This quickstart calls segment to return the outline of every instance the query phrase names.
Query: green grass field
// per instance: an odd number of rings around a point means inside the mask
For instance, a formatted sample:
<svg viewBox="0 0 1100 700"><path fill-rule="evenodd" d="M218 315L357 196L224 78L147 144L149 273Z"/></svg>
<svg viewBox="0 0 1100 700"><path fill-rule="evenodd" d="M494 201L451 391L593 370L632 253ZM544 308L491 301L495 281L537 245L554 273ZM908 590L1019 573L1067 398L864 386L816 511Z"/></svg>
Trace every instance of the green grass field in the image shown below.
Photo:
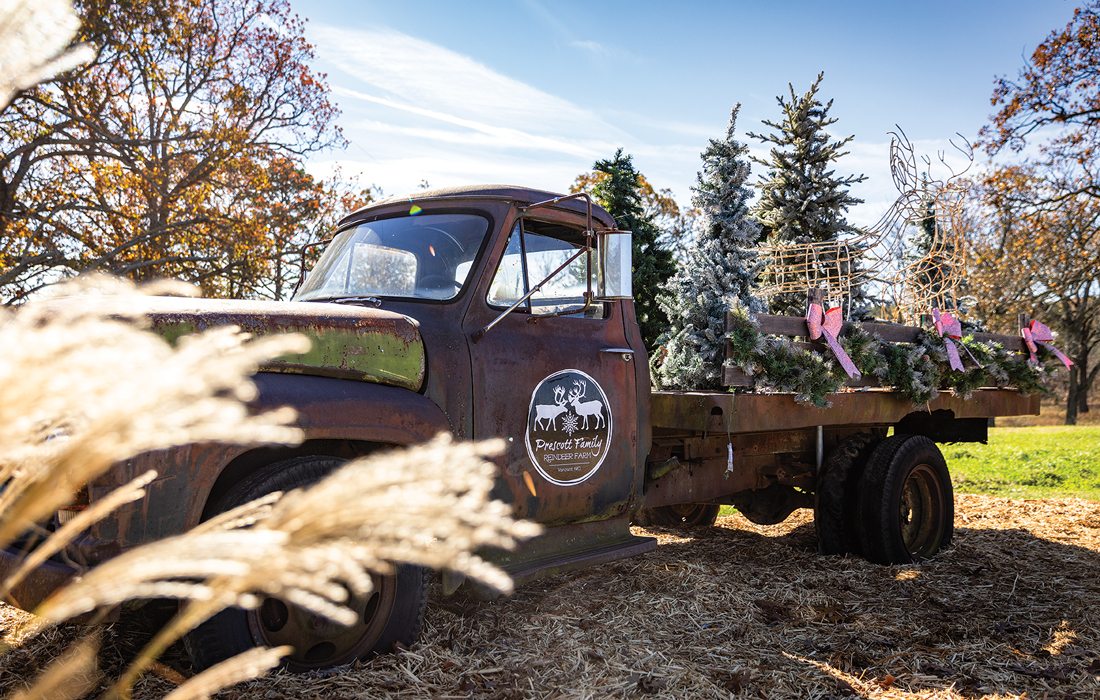
<svg viewBox="0 0 1100 700"><path fill-rule="evenodd" d="M962 444L942 446L957 491L1021 498L1076 496L1100 501L1100 426L1075 426L1037 427L1007 427L990 429L989 444Z"/></svg>

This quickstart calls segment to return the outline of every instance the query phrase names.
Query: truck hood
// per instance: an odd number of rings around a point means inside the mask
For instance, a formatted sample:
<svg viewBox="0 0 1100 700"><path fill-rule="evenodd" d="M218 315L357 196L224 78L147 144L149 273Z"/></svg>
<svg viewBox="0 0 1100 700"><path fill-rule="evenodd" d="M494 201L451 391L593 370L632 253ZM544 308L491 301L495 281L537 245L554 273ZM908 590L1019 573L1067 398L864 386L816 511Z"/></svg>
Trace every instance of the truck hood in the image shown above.
<svg viewBox="0 0 1100 700"><path fill-rule="evenodd" d="M425 352L417 321L401 314L356 306L314 302L285 302L165 297L146 297L138 301L140 308L127 307L149 317L155 330L172 342L180 336L216 326L235 325L255 335L297 332L307 336L313 345L306 354L284 356L264 366L263 370L355 379L400 387L418 391L425 379Z"/></svg>

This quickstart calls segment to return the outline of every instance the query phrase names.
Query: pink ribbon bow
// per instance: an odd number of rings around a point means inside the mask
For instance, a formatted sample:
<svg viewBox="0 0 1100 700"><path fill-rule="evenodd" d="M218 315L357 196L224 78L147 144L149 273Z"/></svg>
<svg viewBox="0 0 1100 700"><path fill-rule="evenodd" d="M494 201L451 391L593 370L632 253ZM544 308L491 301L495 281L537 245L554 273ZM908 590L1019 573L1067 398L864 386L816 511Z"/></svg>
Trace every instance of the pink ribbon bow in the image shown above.
<svg viewBox="0 0 1100 700"><path fill-rule="evenodd" d="M1042 346L1052 353L1068 368L1074 364L1067 356L1050 343L1054 338L1051 330L1044 324L1037 320L1032 320L1028 325L1021 329L1021 334L1030 353L1029 364L1038 365L1037 346Z"/></svg>
<svg viewBox="0 0 1100 700"><path fill-rule="evenodd" d="M943 338L951 369L959 371L964 370L958 350L953 341L960 340L962 331L960 322L949 312L941 312L933 307L934 328Z"/></svg>
<svg viewBox="0 0 1100 700"><path fill-rule="evenodd" d="M806 319L810 340L817 340L824 336L829 347L842 367L850 378L859 379L862 375L838 342L837 337L843 326L842 311L840 307L834 307L825 312L819 303L811 303L806 315Z"/></svg>

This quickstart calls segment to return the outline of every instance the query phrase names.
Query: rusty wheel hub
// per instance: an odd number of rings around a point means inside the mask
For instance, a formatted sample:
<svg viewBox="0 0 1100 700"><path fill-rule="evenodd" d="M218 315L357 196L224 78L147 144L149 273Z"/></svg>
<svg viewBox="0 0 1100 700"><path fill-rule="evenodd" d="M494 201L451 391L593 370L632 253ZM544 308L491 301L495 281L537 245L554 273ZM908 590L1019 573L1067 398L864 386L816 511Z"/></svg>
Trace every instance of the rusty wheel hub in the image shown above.
<svg viewBox="0 0 1100 700"><path fill-rule="evenodd" d="M899 512L902 538L906 547L914 558L925 558L935 553L943 536L944 504L944 495L934 471L929 465L919 464L907 475L903 488Z"/></svg>
<svg viewBox="0 0 1100 700"><path fill-rule="evenodd" d="M372 575L374 590L363 596L352 596L346 605L357 614L357 622L349 626L344 626L321 615L275 598L266 598L258 609L247 612L250 631L257 643L266 646L290 645L294 651L286 658L287 665L294 670L318 669L345 664L362 657L371 652L381 636L394 605L396 597L396 580L394 576Z"/></svg>

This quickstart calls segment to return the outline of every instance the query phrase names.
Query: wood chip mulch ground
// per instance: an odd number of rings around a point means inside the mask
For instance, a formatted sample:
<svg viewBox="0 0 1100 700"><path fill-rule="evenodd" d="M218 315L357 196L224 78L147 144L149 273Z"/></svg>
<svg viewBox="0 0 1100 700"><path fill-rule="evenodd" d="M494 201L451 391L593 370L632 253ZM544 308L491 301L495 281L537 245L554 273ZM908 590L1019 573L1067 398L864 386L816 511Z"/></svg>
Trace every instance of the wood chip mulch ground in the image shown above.
<svg viewBox="0 0 1100 700"><path fill-rule="evenodd" d="M441 599L429 607L423 639L416 647L328 675L300 676L278 674L223 692L223 698L476 697L480 698L639 697L883 698L938 697L1100 698L1100 503L1075 499L1028 501L958 495L955 545L930 562L915 566L879 567L857 559L818 556L810 513L800 511L782 525L759 528L737 515L722 518L716 528L688 533L653 530L661 545L654 554L532 583L510 598L489 602L463 598ZM71 629L31 640L0 658L0 693L9 693L75 636ZM105 630L103 662L109 673L138 633L119 623ZM159 698L179 681L170 667L141 681L136 698ZM5 606L0 609L0 626L10 642L27 618ZM188 673L178 649L165 662Z"/></svg>

